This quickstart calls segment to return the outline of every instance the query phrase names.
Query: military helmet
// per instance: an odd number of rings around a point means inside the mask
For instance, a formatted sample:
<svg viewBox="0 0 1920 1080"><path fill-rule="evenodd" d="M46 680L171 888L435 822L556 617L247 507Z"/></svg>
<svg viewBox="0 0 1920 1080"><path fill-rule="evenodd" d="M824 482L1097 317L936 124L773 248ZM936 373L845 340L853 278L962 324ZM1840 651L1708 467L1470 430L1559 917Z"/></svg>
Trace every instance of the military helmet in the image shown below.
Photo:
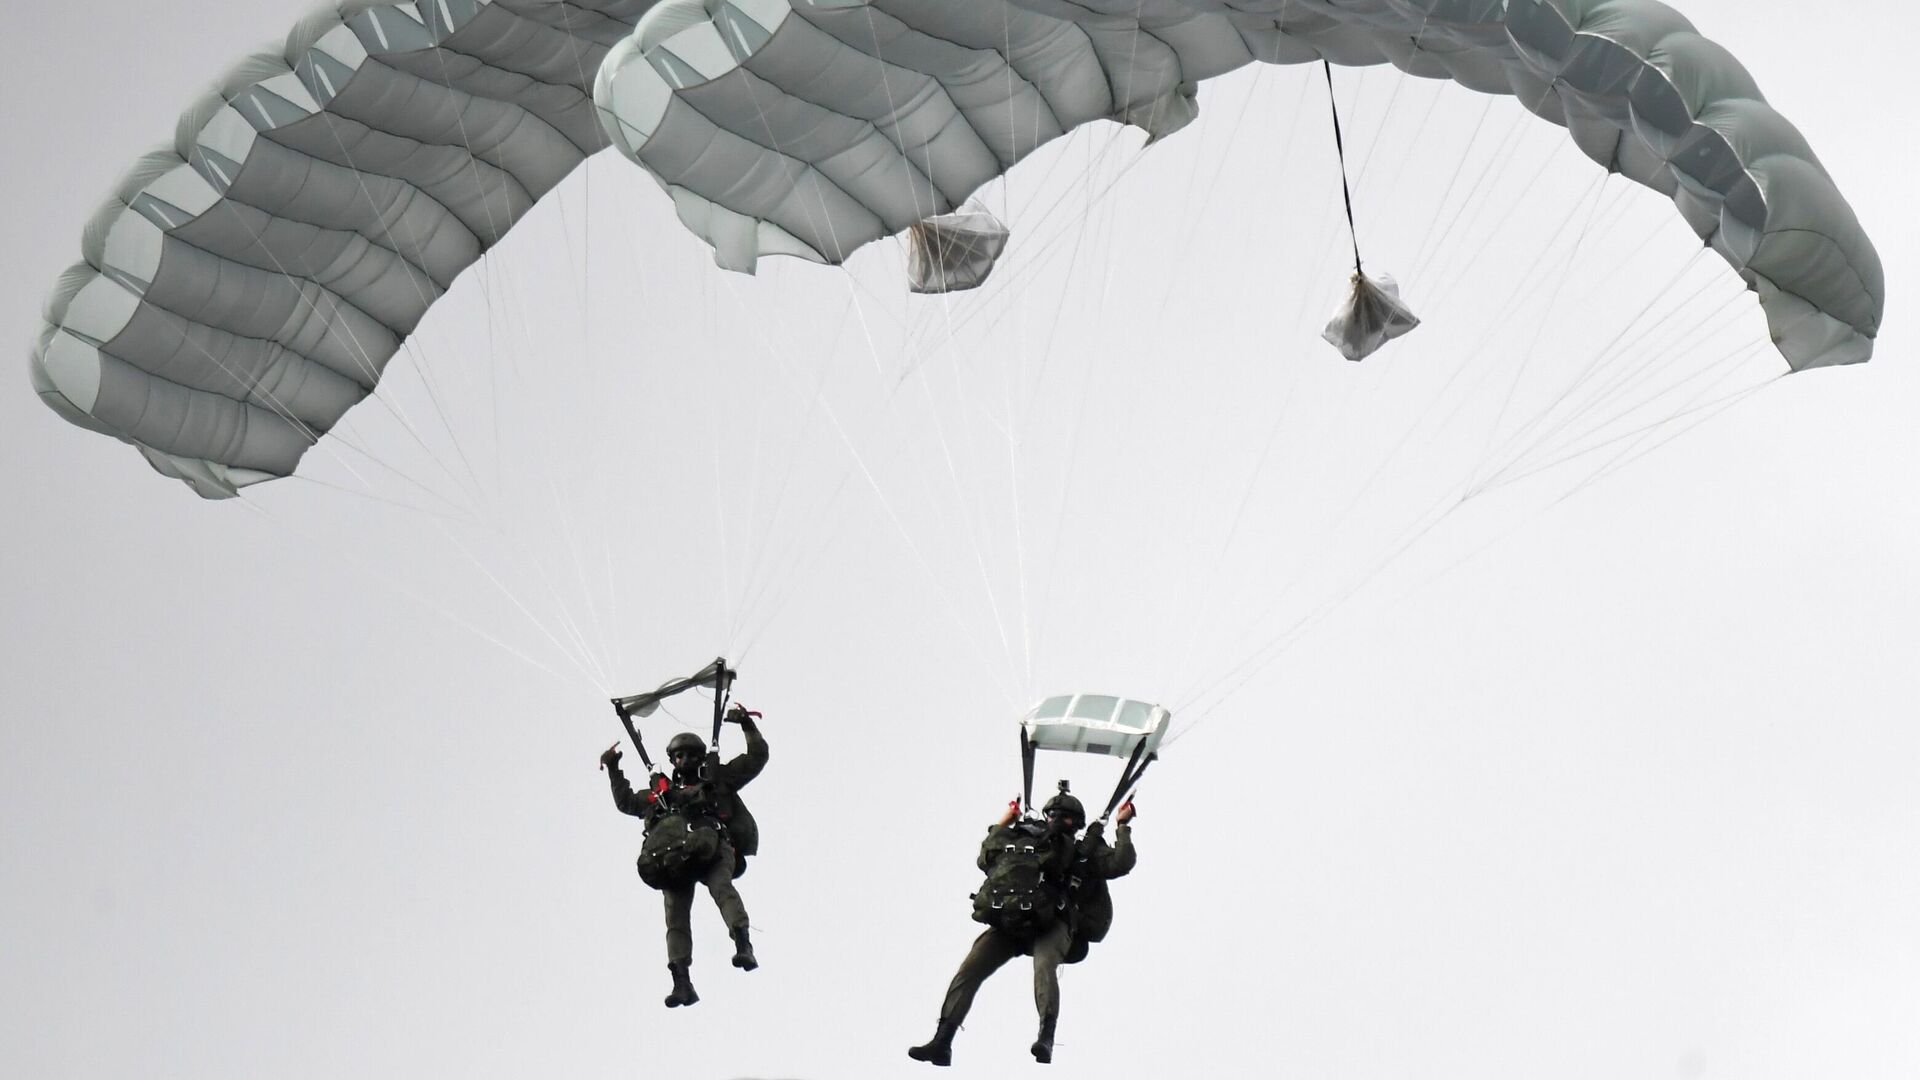
<svg viewBox="0 0 1920 1080"><path fill-rule="evenodd" d="M666 745L666 755L670 761L680 753L690 751L697 757L704 757L706 753L706 745L699 736L691 732L682 732L672 737Z"/></svg>
<svg viewBox="0 0 1920 1080"><path fill-rule="evenodd" d="M1066 791L1064 788L1043 806L1043 813L1050 818L1058 814L1071 816L1077 824L1084 824L1086 820L1084 808L1078 799Z"/></svg>

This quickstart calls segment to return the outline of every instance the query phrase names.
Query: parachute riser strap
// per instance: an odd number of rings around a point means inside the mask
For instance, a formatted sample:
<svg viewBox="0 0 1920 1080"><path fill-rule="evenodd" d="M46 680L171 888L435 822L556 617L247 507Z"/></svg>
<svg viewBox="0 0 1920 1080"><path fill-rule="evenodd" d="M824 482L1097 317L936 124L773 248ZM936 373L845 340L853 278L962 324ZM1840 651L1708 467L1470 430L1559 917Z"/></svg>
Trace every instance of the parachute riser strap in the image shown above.
<svg viewBox="0 0 1920 1080"><path fill-rule="evenodd" d="M1136 744L1106 805L1105 811L1099 820L1104 821L1114 812L1124 792L1126 792L1145 752L1147 743L1144 737Z"/></svg>
<svg viewBox="0 0 1920 1080"><path fill-rule="evenodd" d="M1023 778L1022 797L1022 812L1031 812L1032 808L1031 798L1035 763L1035 748L1024 725L1020 731L1020 742Z"/></svg>
<svg viewBox="0 0 1920 1080"><path fill-rule="evenodd" d="M724 657L718 657L716 661L717 672L715 685L714 706L710 746L717 754L725 711L727 706L731 683L737 673L728 668Z"/></svg>
<svg viewBox="0 0 1920 1080"><path fill-rule="evenodd" d="M1330 62L1322 60L1329 92L1329 97L1336 147L1341 173L1343 196L1353 250L1356 274L1362 274L1362 268L1350 190L1345 165L1343 140L1334 92L1333 79Z"/></svg>
<svg viewBox="0 0 1920 1080"><path fill-rule="evenodd" d="M1144 742L1136 750L1134 757L1138 762L1131 761L1120 782L1116 787L1100 819L1104 823L1123 802L1132 797L1131 791L1136 788L1148 767L1157 759L1157 752L1146 754L1142 759L1139 752L1144 746Z"/></svg>
<svg viewBox="0 0 1920 1080"><path fill-rule="evenodd" d="M659 771L654 765L647 752L629 713L620 703L618 699L613 699L613 706L638 755L651 774Z"/></svg>

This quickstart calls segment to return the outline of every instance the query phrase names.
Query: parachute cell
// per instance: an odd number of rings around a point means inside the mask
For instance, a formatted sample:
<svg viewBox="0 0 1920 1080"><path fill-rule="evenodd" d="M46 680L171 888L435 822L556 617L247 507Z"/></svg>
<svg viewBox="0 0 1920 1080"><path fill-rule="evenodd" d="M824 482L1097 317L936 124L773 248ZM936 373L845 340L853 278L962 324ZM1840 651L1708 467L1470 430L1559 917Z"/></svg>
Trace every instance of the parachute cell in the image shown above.
<svg viewBox="0 0 1920 1080"><path fill-rule="evenodd" d="M228 497L247 484L290 474L309 447L373 389L393 354L452 282L581 161L606 144L587 96L589 80L609 46L628 35L653 0L432 0L418 4L348 0L327 5L298 24L284 45L245 59L183 115L172 144L138 161L84 231L83 262L61 278L50 299L31 365L35 388L52 408L75 423L134 443L159 471L183 479L204 497Z"/></svg>

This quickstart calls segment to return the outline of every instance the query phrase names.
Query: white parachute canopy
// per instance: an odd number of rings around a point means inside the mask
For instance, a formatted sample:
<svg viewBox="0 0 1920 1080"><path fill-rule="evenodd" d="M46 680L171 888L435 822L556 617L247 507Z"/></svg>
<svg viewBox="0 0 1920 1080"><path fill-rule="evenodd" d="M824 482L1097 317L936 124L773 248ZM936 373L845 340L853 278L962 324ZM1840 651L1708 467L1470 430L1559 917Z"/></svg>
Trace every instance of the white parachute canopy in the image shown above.
<svg viewBox="0 0 1920 1080"><path fill-rule="evenodd" d="M973 289L984 283L1005 248L1009 235L1008 227L976 200L970 200L960 210L931 217L910 227L909 279L911 292L920 293L943 293Z"/></svg>
<svg viewBox="0 0 1920 1080"><path fill-rule="evenodd" d="M1031 804L1034 757L1039 749L1114 757L1124 760L1123 770L1101 817L1111 814L1126 793L1134 787L1153 760L1171 722L1171 713L1163 707L1147 702L1110 695L1082 694L1046 698L1029 709L1021 721L1025 800Z"/></svg>
<svg viewBox="0 0 1920 1080"><path fill-rule="evenodd" d="M1035 750L1051 750L1129 758L1137 754L1142 758L1155 752L1170 726L1171 714L1167 709L1152 703L1108 695L1083 694L1050 697L1034 705L1020 722Z"/></svg>

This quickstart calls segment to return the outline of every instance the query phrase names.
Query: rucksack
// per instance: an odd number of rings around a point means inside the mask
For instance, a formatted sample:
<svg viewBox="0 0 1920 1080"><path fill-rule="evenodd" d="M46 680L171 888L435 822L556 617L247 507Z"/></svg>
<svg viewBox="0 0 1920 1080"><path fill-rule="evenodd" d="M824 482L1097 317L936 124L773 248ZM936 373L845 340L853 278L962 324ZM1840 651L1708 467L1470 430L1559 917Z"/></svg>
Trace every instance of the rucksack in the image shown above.
<svg viewBox="0 0 1920 1080"><path fill-rule="evenodd" d="M700 879L717 859L721 842L721 833L718 824L705 816L691 817L678 812L667 812L654 819L648 828L635 866L644 884L656 889L670 889L690 884Z"/></svg>
<svg viewBox="0 0 1920 1080"><path fill-rule="evenodd" d="M1047 929L1064 914L1065 898L1057 883L1048 877L1048 863L1055 858L1056 850L1045 833L1023 828L1007 828L995 835L996 845L981 888L973 896L973 919L995 928L1028 935Z"/></svg>

